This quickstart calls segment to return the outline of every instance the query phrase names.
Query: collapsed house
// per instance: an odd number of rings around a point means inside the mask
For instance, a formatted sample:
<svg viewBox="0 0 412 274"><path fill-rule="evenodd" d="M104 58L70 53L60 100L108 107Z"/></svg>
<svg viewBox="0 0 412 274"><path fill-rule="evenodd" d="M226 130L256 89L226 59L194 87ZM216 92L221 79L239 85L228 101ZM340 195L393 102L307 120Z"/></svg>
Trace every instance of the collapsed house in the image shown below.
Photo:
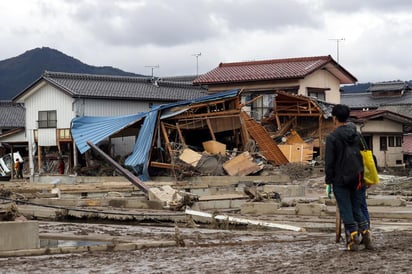
<svg viewBox="0 0 412 274"><path fill-rule="evenodd" d="M77 117L72 120L71 132L79 152L85 155L87 166L93 156L87 141L95 144L110 143L113 138L122 138L128 136L135 136L136 142L131 152L124 161L124 165L131 168L142 180L148 180L150 176L171 175L176 177L200 175L247 175L259 172L265 165L278 166L293 162L307 163L313 159L314 152L321 154L322 138L330 132L322 130L325 126L323 121L330 116L330 108L328 104L321 104L316 100L308 97L281 92L276 93L274 104L267 117L259 124L244 110L245 105L240 102L241 90L231 90L191 100L155 106L150 111L127 116L109 117ZM305 139L300 136L303 132Z"/></svg>

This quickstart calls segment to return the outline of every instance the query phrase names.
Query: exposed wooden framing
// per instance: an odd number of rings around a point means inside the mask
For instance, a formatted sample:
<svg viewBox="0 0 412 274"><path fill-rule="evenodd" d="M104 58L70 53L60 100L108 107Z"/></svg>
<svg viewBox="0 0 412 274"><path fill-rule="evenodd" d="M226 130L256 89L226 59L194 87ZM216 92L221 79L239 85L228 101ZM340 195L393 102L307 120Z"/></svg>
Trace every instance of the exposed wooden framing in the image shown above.
<svg viewBox="0 0 412 274"><path fill-rule="evenodd" d="M319 155L322 160L323 158L323 151L324 149L322 145L321 146L322 142L322 133L323 119L322 115L319 115L319 129L318 127L319 133L318 132L319 136Z"/></svg>
<svg viewBox="0 0 412 274"><path fill-rule="evenodd" d="M279 117L279 115L275 114L275 116L276 124L278 129L281 128L281 123Z"/></svg>
<svg viewBox="0 0 412 274"><path fill-rule="evenodd" d="M165 140L165 144L169 153L169 154L171 158L172 160L173 158L173 152L171 148L170 143L166 129L165 124L162 122L160 122L161 129L163 136Z"/></svg>
<svg viewBox="0 0 412 274"><path fill-rule="evenodd" d="M277 114L278 116L287 117L293 116L300 117L318 117L319 115L319 113L315 113L311 114L307 113L279 113Z"/></svg>
<svg viewBox="0 0 412 274"><path fill-rule="evenodd" d="M211 123L209 119L210 118L206 118L206 121L212 138L212 140L216 141L216 140L213 130Z"/></svg>
<svg viewBox="0 0 412 274"><path fill-rule="evenodd" d="M173 120L187 119L189 116L192 120L194 118L209 117L220 116L224 116L232 114L239 114L239 111L241 110L229 110L225 111L208 113L202 113L198 114L190 113L191 114L185 113L181 114L173 117Z"/></svg>
<svg viewBox="0 0 412 274"><path fill-rule="evenodd" d="M285 134L291 128L292 124L296 122L296 117L294 117L290 119L282 126L283 125L278 126L278 131L276 133L275 137L281 136Z"/></svg>
<svg viewBox="0 0 412 274"><path fill-rule="evenodd" d="M183 144L184 147L186 147L186 144L182 134L181 130L179 126L179 122L176 122L176 129L177 131L182 144Z"/></svg>
<svg viewBox="0 0 412 274"><path fill-rule="evenodd" d="M263 97L263 95L259 95L261 96L258 96L254 98L253 99L246 102L242 104L240 104L240 107L243 107L254 102Z"/></svg>

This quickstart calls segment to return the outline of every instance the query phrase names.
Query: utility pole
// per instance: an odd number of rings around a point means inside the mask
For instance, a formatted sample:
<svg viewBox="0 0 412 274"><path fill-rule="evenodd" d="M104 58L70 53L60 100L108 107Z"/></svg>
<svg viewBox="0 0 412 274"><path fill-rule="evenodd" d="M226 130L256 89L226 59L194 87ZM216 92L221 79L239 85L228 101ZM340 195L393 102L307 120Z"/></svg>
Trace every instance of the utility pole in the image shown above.
<svg viewBox="0 0 412 274"><path fill-rule="evenodd" d="M331 40L336 41L337 51L337 63L339 63L339 44L340 42L345 40L345 38L335 38L333 39L328 39Z"/></svg>
<svg viewBox="0 0 412 274"><path fill-rule="evenodd" d="M191 55L196 57L196 76L198 76L199 75L198 70L198 59L200 55L201 57L201 52L194 54Z"/></svg>
<svg viewBox="0 0 412 274"><path fill-rule="evenodd" d="M154 75L153 71L155 68L159 68L161 66L157 65L155 66L144 66L150 68L151 68L151 76L153 80Z"/></svg>

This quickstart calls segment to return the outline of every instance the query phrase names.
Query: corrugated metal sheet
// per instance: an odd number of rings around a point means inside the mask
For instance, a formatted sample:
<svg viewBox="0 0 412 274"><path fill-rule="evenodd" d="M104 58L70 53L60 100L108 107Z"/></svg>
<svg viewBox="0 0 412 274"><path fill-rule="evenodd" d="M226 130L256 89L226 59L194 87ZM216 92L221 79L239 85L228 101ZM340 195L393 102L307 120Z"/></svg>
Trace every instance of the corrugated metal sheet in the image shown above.
<svg viewBox="0 0 412 274"><path fill-rule="evenodd" d="M145 117L146 113L144 112L142 113L134 114L134 115L103 117L96 117L86 116L74 118L71 123L71 131L72 135L77 147L82 154L91 148L85 142L90 141L95 144L96 144L113 134L134 123Z"/></svg>
<svg viewBox="0 0 412 274"><path fill-rule="evenodd" d="M133 167L137 174L139 174L142 180L148 180L149 178L148 169L149 155L156 125L159 111L159 107L155 107L152 111L148 112L146 116L143 124L139 132L138 138L135 145L132 153L125 161L125 165Z"/></svg>

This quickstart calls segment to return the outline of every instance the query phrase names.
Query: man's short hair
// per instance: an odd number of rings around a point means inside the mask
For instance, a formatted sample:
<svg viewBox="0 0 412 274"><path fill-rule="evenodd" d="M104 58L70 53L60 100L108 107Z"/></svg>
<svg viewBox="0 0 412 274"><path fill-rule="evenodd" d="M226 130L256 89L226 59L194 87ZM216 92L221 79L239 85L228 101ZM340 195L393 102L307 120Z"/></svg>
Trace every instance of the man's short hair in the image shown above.
<svg viewBox="0 0 412 274"><path fill-rule="evenodd" d="M335 105L332 110L332 115L336 117L336 119L340 122L346 122L350 115L350 109L347 105L339 104L337 105Z"/></svg>

